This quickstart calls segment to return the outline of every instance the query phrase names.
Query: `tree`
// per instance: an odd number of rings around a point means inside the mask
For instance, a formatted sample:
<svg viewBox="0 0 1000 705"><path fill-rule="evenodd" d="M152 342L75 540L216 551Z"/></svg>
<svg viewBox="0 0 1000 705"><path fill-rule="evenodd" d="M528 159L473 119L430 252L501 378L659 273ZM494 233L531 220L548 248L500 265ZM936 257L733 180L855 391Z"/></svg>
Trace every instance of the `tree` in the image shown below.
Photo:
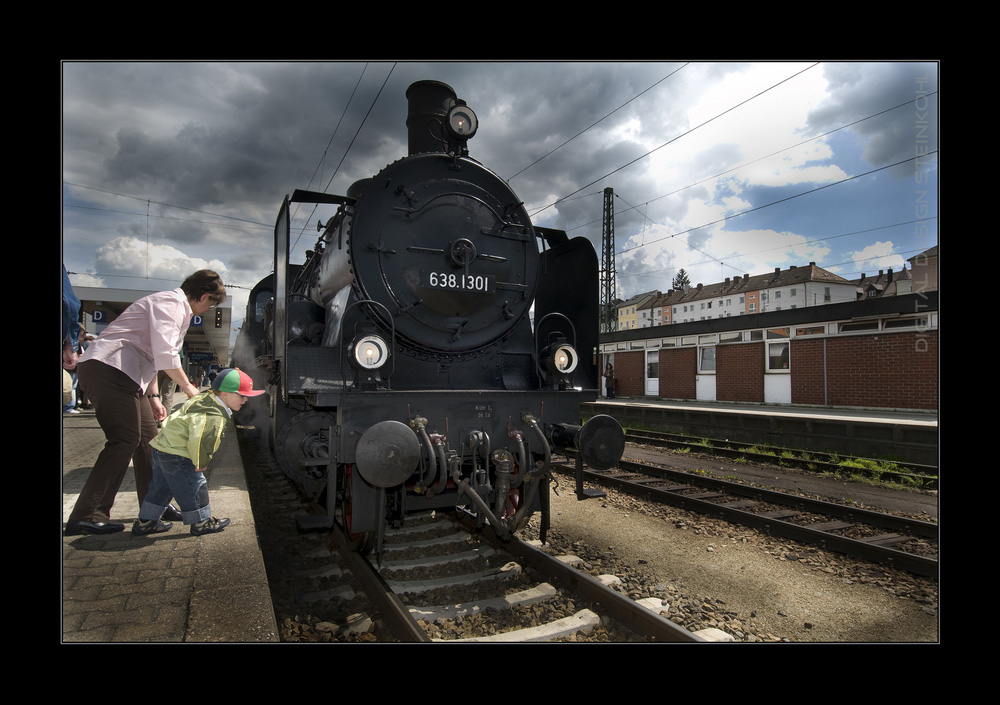
<svg viewBox="0 0 1000 705"><path fill-rule="evenodd" d="M690 286L690 281L688 275L685 270L682 268L679 269L672 282L672 289L676 290L680 290Z"/></svg>

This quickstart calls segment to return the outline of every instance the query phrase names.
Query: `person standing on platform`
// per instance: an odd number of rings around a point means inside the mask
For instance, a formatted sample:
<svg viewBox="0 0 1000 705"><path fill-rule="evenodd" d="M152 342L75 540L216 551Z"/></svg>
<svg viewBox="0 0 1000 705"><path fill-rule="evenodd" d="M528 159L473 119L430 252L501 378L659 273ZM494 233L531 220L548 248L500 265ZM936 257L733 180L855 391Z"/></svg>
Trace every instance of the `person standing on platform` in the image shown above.
<svg viewBox="0 0 1000 705"><path fill-rule="evenodd" d="M161 520L170 498L174 497L180 507L184 525L190 525L191 534L200 535L222 531L230 522L229 518L219 519L212 516L204 472L220 445L233 411L239 411L248 398L262 394L264 390L253 390L252 379L238 368L223 369L213 380L211 389L190 399L164 421L160 432L152 442L153 475L151 485L132 528L132 534L141 536L168 531L173 524Z"/></svg>
<svg viewBox="0 0 1000 705"><path fill-rule="evenodd" d="M64 529L64 535L115 533L124 530L124 524L110 521L111 508L131 461L134 469L139 503L144 501L152 476L151 440L157 433L156 423L168 416L158 397L157 371L163 369L189 398L199 393L181 367L180 350L193 315L202 315L226 299L226 291L219 275L212 270L200 270L187 278L178 289L148 295L134 302L91 343L77 364L77 374L88 395L107 441L88 478Z"/></svg>
<svg viewBox="0 0 1000 705"><path fill-rule="evenodd" d="M70 380L70 397L63 400L63 413L75 413L75 390L77 386L76 366L78 361L78 351L80 344L81 327L79 323L79 313L81 309L81 303L73 290L65 265L63 265L63 276L62 293L63 307L62 337L63 373L64 379L68 376Z"/></svg>

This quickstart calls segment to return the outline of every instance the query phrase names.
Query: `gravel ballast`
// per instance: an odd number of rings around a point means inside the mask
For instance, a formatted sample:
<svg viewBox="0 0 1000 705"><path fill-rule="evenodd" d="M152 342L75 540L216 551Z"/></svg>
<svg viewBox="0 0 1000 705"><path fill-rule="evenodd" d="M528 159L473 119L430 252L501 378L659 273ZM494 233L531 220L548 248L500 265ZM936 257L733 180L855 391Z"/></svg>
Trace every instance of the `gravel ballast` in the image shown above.
<svg viewBox="0 0 1000 705"><path fill-rule="evenodd" d="M618 574L632 598L658 597L671 606L667 617L692 631L714 627L743 642L784 642L933 643L938 641L937 586L934 581L801 544L774 538L727 522L668 507L659 507L608 489L606 498L576 500L571 477L563 475L552 499L552 518L548 541L555 548L582 556L592 572Z"/></svg>

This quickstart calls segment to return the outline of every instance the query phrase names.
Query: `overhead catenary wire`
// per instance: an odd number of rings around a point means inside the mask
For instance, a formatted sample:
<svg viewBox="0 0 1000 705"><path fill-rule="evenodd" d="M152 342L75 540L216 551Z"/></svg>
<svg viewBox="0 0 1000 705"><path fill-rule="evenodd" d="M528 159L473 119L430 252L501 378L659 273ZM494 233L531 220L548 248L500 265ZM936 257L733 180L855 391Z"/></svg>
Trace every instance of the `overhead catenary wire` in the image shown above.
<svg viewBox="0 0 1000 705"><path fill-rule="evenodd" d="M689 65L689 61L674 71L663 77L651 85L617 107L593 123L534 161L518 171L507 179L509 182L529 169L599 124L603 121L674 75L682 69Z"/></svg>
<svg viewBox="0 0 1000 705"><path fill-rule="evenodd" d="M377 93L371 102L364 116L343 153L327 184L324 188L324 192L327 192L349 153L389 80L397 64L394 63L385 78ZM363 71L348 102L334 131L320 161L322 163L340 125L364 75ZM295 242L291 246L289 251L293 251L311 221L311 214L300 230ZM314 204L312 214L315 214L318 204Z"/></svg>
<svg viewBox="0 0 1000 705"><path fill-rule="evenodd" d="M590 187L648 157L660 150L689 135L715 121L727 114L775 89L787 82L820 65L819 61L779 81L771 86L728 108L679 135L610 171L561 198L534 211L531 215L532 217L554 206L585 189Z"/></svg>
<svg viewBox="0 0 1000 705"><path fill-rule="evenodd" d="M639 160L652 154L657 150L663 148L695 130L716 119L727 112L731 112L747 102L761 96L771 90L775 87L794 78L803 72L811 69L820 64L816 63L784 79L780 82L742 101L686 132L682 135L680 135L652 150L614 169L598 179L567 194L540 210L535 211L534 216L543 210L559 203L564 203L570 200L588 197L584 192L588 187L593 185L599 181L621 171L635 163ZM557 147L541 157L539 157L510 177L512 179L518 176L536 165L542 160L551 155L556 151L563 148L585 132L618 112L624 107L655 88L657 86L684 69L689 64L685 64L677 68L669 74L661 78L640 92L605 115L599 120L562 143ZM648 217L648 210L650 205L656 201L678 193L684 190L713 179L718 179L725 175L733 172L748 165L792 148L799 145L792 146L750 162L732 168L714 176L703 179L695 183L656 197L651 199L644 200L646 210L643 215L644 222L654 223ZM342 130L347 108L340 117L334 130L310 179L310 184L322 175L326 163L329 158L329 150L336 136ZM210 213L196 209L186 209L195 212L204 213L214 218L232 219L233 224L226 227L248 227L265 229L269 229L274 226L268 224L255 222L250 220L234 218ZM673 233L660 238L652 239L648 238L648 228L644 228L644 233L642 243L637 247L648 247L667 238L679 235L686 235L699 228L709 227L720 221L714 221L677 233ZM362 121L349 145L336 166L333 173L328 182L327 189L341 168L348 156L348 153L351 149L365 122ZM886 110L842 126L811 139L819 139L832 133L837 130L841 130L858 123L889 111L896 108L887 108ZM144 199L147 203L147 223L149 223L149 218L168 218L170 217L151 213L150 204L162 205L168 207L177 207L170 204L164 203L150 199ZM810 192L805 192L802 194L797 194L788 198L768 204L763 204L755 209L751 209L732 217L737 217L746 213L775 205L778 203L798 197ZM348 105L353 105L354 98L364 77L371 74L366 74L363 69L348 103ZM365 116L366 121L374 108L378 99L377 95L374 101L373 100ZM618 254L624 254L636 249L635 245L623 247ZM383 89L393 72L390 70L383 83ZM705 252L701 253L715 261L721 261ZM828 188L834 184L827 184L819 188ZM849 178L858 178L864 174L860 174ZM935 95L935 93L931 93L920 97L924 98L928 95ZM804 144L810 140L804 140L798 144ZM78 207L68 203L66 207ZM907 101L904 105L912 103L912 101ZM220 224L216 223L209 223L214 226ZM893 166L889 165L884 169ZM617 192L616 196L621 196ZM194 222L204 222L199 220ZM380 88L379 95L382 92ZM814 189L813 192L820 189ZM928 155L921 155L925 157Z"/></svg>
<svg viewBox="0 0 1000 705"><path fill-rule="evenodd" d="M821 134L802 141L719 173L644 202L648 208L648 204L702 184L715 180L759 162L773 157L786 151L800 147L813 141L827 137L837 132L904 107L912 105L917 101L936 95L936 91L914 99L908 100L865 117L857 119ZM625 247L616 252L616 256L634 250L640 249L679 235L685 235L715 224L781 203L795 198L822 190L829 187L845 183L864 176L870 175L879 171L910 162L936 155L936 151L881 167L825 185L738 213L727 216L718 220L709 222L653 240L647 241L643 237L642 244L630 247ZM712 261L725 265L721 260L706 252L688 243L689 247L706 256ZM630 204L616 192L614 196L628 205L624 212L636 209L634 205ZM572 229L577 229L600 221L596 219ZM567 196L550 205L568 200ZM629 276L641 276L637 272ZM600 192L593 192L590 196L598 194ZM649 219L644 215L644 221ZM614 171L620 171L622 167ZM765 92L760 92L758 96Z"/></svg>

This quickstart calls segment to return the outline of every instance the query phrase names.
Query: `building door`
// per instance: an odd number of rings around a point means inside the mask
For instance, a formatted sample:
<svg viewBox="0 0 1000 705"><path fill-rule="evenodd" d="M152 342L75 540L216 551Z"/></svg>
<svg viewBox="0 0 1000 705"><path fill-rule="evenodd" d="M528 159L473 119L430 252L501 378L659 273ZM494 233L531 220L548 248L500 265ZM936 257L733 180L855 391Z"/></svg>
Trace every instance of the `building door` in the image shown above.
<svg viewBox="0 0 1000 705"><path fill-rule="evenodd" d="M645 392L647 396L659 396L659 350L646 350L646 371Z"/></svg>
<svg viewBox="0 0 1000 705"><path fill-rule="evenodd" d="M696 377L696 400L701 401L716 401L716 345L704 345L697 348L698 362L698 373Z"/></svg>

